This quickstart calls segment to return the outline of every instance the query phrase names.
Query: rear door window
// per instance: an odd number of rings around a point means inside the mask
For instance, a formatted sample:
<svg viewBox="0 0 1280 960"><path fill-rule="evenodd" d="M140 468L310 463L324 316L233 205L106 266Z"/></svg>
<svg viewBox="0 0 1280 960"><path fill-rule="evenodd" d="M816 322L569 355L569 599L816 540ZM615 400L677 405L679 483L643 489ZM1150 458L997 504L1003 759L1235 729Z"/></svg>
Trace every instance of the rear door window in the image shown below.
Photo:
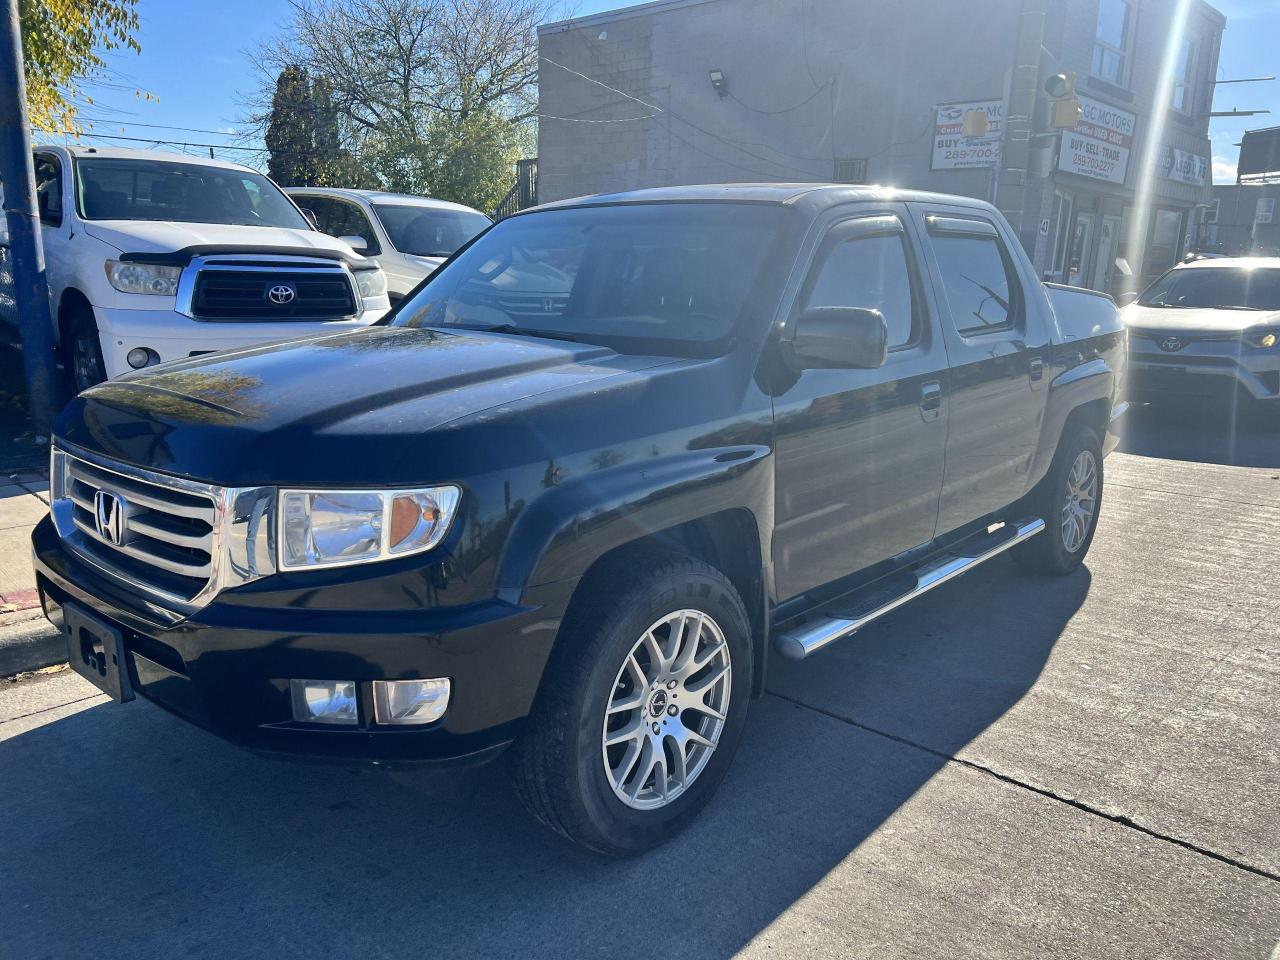
<svg viewBox="0 0 1280 960"><path fill-rule="evenodd" d="M928 217L928 223L935 257L942 280L953 323L959 333L968 336L1011 329L1019 322L1021 309L1019 284L1010 258L994 226L989 221L944 217Z"/></svg>

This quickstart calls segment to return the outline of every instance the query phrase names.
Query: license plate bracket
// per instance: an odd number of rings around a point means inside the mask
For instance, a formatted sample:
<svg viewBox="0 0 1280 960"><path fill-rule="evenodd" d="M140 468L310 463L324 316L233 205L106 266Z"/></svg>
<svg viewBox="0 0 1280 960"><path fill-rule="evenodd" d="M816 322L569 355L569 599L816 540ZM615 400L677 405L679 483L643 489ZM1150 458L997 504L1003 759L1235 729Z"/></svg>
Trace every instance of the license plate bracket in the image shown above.
<svg viewBox="0 0 1280 960"><path fill-rule="evenodd" d="M122 632L72 603L63 606L64 626L69 662L73 670L120 703L132 701L135 696L130 676Z"/></svg>

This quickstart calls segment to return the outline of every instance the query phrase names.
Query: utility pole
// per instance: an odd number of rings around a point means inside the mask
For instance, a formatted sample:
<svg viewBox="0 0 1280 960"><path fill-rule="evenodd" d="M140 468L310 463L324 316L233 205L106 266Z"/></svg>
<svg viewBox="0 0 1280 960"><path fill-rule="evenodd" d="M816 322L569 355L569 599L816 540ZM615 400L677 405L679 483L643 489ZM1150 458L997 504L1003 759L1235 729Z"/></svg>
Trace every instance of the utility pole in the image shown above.
<svg viewBox="0 0 1280 960"><path fill-rule="evenodd" d="M29 412L37 436L49 437L59 398L47 280L41 244L30 135L27 114L18 0L0 0L0 177L4 185L4 211L7 224Z"/></svg>

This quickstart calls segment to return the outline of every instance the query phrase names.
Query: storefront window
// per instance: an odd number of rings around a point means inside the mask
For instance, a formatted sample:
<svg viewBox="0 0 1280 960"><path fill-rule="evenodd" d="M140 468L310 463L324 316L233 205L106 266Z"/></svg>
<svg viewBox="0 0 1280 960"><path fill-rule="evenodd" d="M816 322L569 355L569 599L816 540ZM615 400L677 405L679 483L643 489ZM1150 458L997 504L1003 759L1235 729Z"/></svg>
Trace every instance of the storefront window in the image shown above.
<svg viewBox="0 0 1280 960"><path fill-rule="evenodd" d="M1143 275L1148 281L1157 277L1175 263L1181 255L1185 212L1173 209L1161 208L1155 211L1152 221L1151 233L1147 251L1143 266Z"/></svg>

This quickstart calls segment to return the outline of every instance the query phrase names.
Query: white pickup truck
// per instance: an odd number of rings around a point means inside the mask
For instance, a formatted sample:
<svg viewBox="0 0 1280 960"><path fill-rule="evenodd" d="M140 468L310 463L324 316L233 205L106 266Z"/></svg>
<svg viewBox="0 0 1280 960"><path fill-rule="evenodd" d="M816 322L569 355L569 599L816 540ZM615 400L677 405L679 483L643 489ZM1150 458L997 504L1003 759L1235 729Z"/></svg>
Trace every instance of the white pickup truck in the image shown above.
<svg viewBox="0 0 1280 960"><path fill-rule="evenodd" d="M77 392L103 380L158 363L241 346L367 326L389 310L385 276L376 263L356 253L348 244L315 230L296 206L264 175L232 163L157 152L101 147L39 146L35 153L36 183L56 342L72 386Z"/></svg>

